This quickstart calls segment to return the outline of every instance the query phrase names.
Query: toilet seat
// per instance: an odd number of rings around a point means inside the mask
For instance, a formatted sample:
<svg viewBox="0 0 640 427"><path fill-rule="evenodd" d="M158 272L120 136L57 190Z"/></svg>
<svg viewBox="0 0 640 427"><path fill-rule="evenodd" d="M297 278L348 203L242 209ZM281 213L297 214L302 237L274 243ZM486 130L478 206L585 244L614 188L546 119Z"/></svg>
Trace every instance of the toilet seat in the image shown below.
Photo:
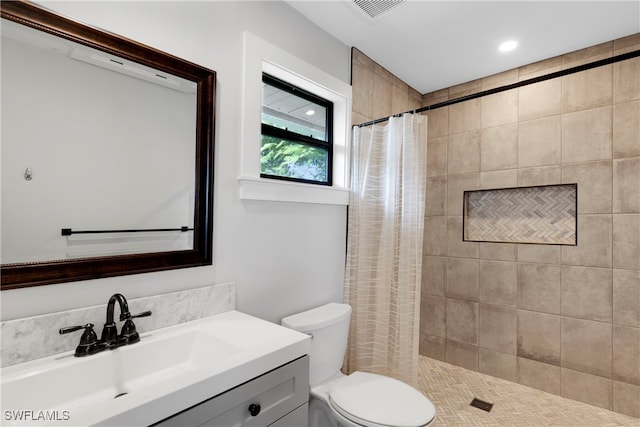
<svg viewBox="0 0 640 427"><path fill-rule="evenodd" d="M435 408L430 401L414 388L402 382L392 378L375 374L360 372L355 372L350 375L337 380L330 388L328 393L331 406L341 415L357 424L369 427L419 427L427 425L435 416Z"/></svg>

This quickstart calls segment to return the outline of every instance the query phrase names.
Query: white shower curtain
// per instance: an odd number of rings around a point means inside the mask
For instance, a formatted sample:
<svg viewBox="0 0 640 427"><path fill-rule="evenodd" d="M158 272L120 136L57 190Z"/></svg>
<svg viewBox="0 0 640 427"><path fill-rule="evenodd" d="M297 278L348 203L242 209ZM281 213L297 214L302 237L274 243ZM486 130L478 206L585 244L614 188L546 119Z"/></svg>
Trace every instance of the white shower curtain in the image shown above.
<svg viewBox="0 0 640 427"><path fill-rule="evenodd" d="M417 384L418 368L419 325L423 230L426 186L427 117L414 114L406 114L401 117L391 117L386 124L354 128L351 171L351 189L348 224L347 261L345 283L345 302L353 307L345 365L345 370L350 373L356 370L377 373L393 377L413 385Z"/></svg>

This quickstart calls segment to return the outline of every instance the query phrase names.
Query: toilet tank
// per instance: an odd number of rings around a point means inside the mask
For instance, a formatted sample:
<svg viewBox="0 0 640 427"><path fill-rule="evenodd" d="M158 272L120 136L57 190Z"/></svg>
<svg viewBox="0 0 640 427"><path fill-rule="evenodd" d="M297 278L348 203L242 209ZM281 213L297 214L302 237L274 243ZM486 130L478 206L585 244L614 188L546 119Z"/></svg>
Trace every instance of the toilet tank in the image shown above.
<svg viewBox="0 0 640 427"><path fill-rule="evenodd" d="M310 374L310 385L313 387L338 374L343 363L348 337L351 308L348 304L331 303L294 315L283 318L281 324L286 327L311 335Z"/></svg>

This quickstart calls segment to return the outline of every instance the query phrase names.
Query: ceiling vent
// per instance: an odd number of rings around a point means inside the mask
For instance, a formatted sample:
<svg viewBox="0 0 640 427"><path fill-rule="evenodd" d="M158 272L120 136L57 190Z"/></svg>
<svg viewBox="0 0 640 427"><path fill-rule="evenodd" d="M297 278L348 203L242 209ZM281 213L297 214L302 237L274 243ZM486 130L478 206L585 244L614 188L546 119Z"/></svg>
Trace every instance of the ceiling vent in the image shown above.
<svg viewBox="0 0 640 427"><path fill-rule="evenodd" d="M371 18L373 19L377 18L395 8L405 2L405 0L353 0L354 4Z"/></svg>

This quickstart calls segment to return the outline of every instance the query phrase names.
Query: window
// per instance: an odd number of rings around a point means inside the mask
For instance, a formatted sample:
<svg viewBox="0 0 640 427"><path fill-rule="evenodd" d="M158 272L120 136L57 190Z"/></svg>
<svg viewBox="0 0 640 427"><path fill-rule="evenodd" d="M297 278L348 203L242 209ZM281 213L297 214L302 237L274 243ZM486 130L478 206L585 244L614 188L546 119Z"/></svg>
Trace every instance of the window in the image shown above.
<svg viewBox="0 0 640 427"><path fill-rule="evenodd" d="M260 173L261 177L332 186L333 143L332 129L333 115L333 103L316 95L267 74L263 73Z"/></svg>
<svg viewBox="0 0 640 427"><path fill-rule="evenodd" d="M348 144L351 132L351 111L352 89L350 84L272 44L248 32L244 32L244 38L241 115L241 131L239 143L238 195L241 200L266 201L342 205L348 205L350 192L348 187L349 165L349 149ZM315 147L327 156L327 182L317 181L306 181L292 177L286 177L271 179L270 175L261 173L263 78L265 74L297 88L296 94L306 92L330 103L332 118L327 121L326 136L332 140L325 140L317 136L310 141L295 141L305 143L305 147ZM317 117L325 113L316 112ZM314 100L315 104L326 107ZM284 126L291 130L292 126Z"/></svg>

